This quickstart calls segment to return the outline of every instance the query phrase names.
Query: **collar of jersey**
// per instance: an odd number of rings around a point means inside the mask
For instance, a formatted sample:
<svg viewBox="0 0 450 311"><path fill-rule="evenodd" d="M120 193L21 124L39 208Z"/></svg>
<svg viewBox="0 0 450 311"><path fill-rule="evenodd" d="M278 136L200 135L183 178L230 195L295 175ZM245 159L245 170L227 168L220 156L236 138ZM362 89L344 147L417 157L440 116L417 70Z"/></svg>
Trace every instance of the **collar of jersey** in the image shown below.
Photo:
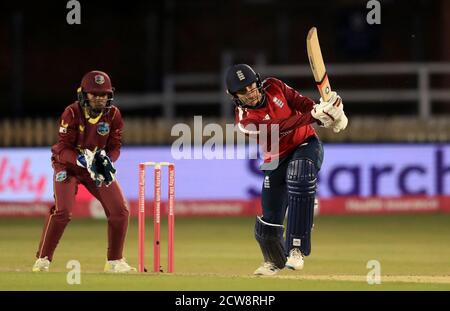
<svg viewBox="0 0 450 311"><path fill-rule="evenodd" d="M99 120L103 114L103 112L100 113L97 117L93 118L90 117L88 112L87 109L84 109L84 115L86 119L87 119L89 123L94 124L96 124Z"/></svg>
<svg viewBox="0 0 450 311"><path fill-rule="evenodd" d="M259 109L264 107L265 106L266 98L265 93L262 93L262 97L260 101L254 106L243 105L241 106L242 108L253 109Z"/></svg>

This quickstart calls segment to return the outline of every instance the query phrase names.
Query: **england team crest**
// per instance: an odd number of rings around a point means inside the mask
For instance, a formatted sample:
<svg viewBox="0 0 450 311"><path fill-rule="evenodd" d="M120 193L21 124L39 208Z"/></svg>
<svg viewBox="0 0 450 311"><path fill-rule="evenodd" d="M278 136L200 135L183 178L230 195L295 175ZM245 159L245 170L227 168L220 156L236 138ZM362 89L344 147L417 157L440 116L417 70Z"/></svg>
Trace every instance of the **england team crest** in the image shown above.
<svg viewBox="0 0 450 311"><path fill-rule="evenodd" d="M104 136L110 133L110 128L109 123L105 122L100 122L97 126L97 133L103 136Z"/></svg>

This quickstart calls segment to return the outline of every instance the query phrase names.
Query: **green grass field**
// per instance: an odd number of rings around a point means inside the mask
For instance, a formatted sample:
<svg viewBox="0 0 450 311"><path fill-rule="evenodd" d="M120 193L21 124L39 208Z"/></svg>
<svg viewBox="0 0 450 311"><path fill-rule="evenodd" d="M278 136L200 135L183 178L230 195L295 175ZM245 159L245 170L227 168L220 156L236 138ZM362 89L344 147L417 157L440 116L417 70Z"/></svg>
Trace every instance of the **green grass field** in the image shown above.
<svg viewBox="0 0 450 311"><path fill-rule="evenodd" d="M312 254L306 259L304 271L283 270L279 275L272 277L254 277L252 273L262 261L259 249L253 237L254 218L176 218L175 241L175 273L112 275L102 273L106 251L106 221L74 219L69 225L57 250L49 273L30 273L43 223L43 219L0 219L0 290L295 290L450 290L450 215L441 214L425 215L418 214L401 216L321 216L315 219ZM125 252L128 263L137 266L137 223L133 219L130 224ZM73 258L81 262L81 285L68 285L66 281L67 262ZM381 265L381 285L370 285L365 281L369 269L365 266L369 260L378 260ZM151 223L149 219L147 234L147 268L152 268ZM166 266L166 227L162 226L162 264Z"/></svg>

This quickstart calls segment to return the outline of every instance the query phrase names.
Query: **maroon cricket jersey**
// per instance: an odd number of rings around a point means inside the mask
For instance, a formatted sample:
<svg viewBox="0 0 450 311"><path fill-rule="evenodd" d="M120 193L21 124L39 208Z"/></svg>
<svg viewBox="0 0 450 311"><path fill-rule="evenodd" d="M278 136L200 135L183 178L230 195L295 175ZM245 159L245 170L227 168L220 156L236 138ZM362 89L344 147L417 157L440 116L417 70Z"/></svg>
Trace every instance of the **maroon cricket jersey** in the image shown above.
<svg viewBox="0 0 450 311"><path fill-rule="evenodd" d="M97 118L90 118L77 101L66 108L61 116L59 125L58 142L52 146L52 161L54 165L61 168L72 165L76 165L76 159L81 150L88 149L92 151L99 149L104 149L109 157L114 162L119 158L123 127L123 121L119 109L113 105L106 109Z"/></svg>
<svg viewBox="0 0 450 311"><path fill-rule="evenodd" d="M301 95L295 90L276 78L268 78L261 83L266 96L264 106L256 109L249 108L235 107L235 113L236 123L242 132L249 135L259 135L259 131L255 131L249 130L249 128L258 129L261 124L266 124L269 131L268 137L270 138L270 126L276 123L279 127L279 149L277 154L268 150L264 155L264 162L269 162L274 159L286 156L309 137L317 134L311 124L318 121L312 117L311 112L314 102L310 99Z"/></svg>

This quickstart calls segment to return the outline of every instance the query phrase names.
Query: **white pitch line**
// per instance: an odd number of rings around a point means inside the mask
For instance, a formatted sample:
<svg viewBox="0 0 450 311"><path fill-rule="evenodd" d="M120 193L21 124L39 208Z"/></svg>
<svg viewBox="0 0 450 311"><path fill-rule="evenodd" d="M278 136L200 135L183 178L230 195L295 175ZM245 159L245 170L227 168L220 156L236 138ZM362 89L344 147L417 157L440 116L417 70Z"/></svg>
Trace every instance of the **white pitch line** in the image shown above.
<svg viewBox="0 0 450 311"><path fill-rule="evenodd" d="M305 280L332 281L343 281L362 282L366 283L366 275L317 275L299 274L302 272L291 272L295 275L289 275L261 276L257 276L250 274L243 274L239 275L235 274L207 273L191 273L187 272L163 273L156 273L150 272L148 273L130 273L129 276L144 276L153 277L157 276L164 277L208 277L231 278L258 279L264 279L273 278L277 279L298 280L298 281ZM434 284L450 284L450 275L433 276L429 275L381 275L381 282L421 283ZM0 273L5 272L11 273L12 272L20 273L25 272L31 272L27 270L15 269L0 269ZM88 270L83 272L87 274L104 274L103 272L99 271ZM66 273L66 271L58 270L54 270L53 273ZM122 277L127 274L121 274Z"/></svg>
<svg viewBox="0 0 450 311"><path fill-rule="evenodd" d="M243 275L235 275L208 273L177 273L174 275L183 276L214 277L231 278L247 278L251 279L264 278L274 278L296 280L311 280L334 281L343 281L366 282L367 278L366 275L295 275L285 275L265 276ZM393 282L416 283L427 283L450 284L450 275L435 276L425 275L381 275L381 282Z"/></svg>

